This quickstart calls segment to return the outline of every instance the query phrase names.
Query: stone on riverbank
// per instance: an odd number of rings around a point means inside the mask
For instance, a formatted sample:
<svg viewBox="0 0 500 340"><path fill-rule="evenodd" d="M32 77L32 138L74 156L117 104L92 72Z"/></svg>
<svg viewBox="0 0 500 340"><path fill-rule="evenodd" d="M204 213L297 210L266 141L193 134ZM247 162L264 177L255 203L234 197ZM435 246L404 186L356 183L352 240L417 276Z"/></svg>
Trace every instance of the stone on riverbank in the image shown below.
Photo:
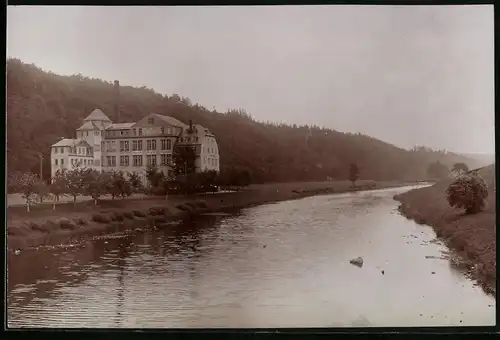
<svg viewBox="0 0 500 340"><path fill-rule="evenodd" d="M363 265L363 261L362 257L357 257L357 258L350 260L350 263L361 268Z"/></svg>

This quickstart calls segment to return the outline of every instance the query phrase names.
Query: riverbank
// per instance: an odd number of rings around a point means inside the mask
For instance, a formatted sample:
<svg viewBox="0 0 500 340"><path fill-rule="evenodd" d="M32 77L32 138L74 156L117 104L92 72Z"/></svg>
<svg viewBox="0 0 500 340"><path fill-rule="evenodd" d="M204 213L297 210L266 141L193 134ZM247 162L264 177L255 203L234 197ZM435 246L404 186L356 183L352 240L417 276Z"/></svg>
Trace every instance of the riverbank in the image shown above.
<svg viewBox="0 0 500 340"><path fill-rule="evenodd" d="M253 185L240 191L223 193L186 196L152 197L144 197L137 199L113 200L100 200L96 206L93 201L80 202L75 205L68 203L58 204L55 211L49 203L33 206L31 211L27 212L25 207L19 206L10 206L7 210L7 216L8 246L9 250L66 243L76 243L95 236L112 234L127 231L141 225L151 228L161 228L166 227L177 220L200 214L221 212L241 209L257 205L301 198L316 195L388 188L416 184L401 182L378 182L365 180L357 182L356 187L352 189L351 182L345 181L280 183Z"/></svg>
<svg viewBox="0 0 500 340"><path fill-rule="evenodd" d="M403 215L420 223L429 225L433 227L438 237L444 240L446 244L462 258L461 266L466 269L471 277L476 280L487 293L494 295L496 288L496 208L495 165L479 169L479 173L484 179L488 187L488 195L485 209L478 214L470 215L465 215L462 210L451 208L446 200L445 191L452 180L442 181L430 187L416 189L396 196L395 199L401 202L399 209Z"/></svg>

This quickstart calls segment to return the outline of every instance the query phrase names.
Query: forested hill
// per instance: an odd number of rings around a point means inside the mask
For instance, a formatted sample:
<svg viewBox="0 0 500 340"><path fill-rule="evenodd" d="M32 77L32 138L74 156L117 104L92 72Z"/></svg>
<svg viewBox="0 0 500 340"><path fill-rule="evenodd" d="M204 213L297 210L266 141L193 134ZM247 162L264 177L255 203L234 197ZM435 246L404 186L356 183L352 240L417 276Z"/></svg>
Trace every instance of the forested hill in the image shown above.
<svg viewBox="0 0 500 340"><path fill-rule="evenodd" d="M471 169L475 166L474 161L454 154L434 151L422 148L417 151L408 151L365 135L344 133L329 129L311 127L312 133L306 143L309 127L302 127L256 122L242 110L235 110L225 113L211 111L175 94L170 96L158 94L153 89L121 86L120 106L122 121L135 121L152 112L171 116L185 122L190 119L205 126L215 134L219 144L222 168L235 166L249 169L255 182L310 180L324 180L328 176L337 179L347 179L348 165L353 161L361 168L361 178L378 180L425 179L428 164L438 160L449 166L456 162L465 162ZM45 173L49 174L49 147L61 137L74 137L75 130L92 110L99 108L115 121L113 84L99 79L91 79L80 75L62 76L45 71L16 59L8 59L7 64L7 147L8 171L32 171L38 173L39 165L38 153L43 152Z"/></svg>

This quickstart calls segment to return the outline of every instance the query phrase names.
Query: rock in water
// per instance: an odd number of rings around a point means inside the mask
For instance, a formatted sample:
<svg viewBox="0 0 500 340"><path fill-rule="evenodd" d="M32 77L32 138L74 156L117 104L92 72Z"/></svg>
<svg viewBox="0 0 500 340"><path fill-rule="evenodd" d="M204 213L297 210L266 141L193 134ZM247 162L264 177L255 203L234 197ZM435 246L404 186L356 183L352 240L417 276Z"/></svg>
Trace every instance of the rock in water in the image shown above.
<svg viewBox="0 0 500 340"><path fill-rule="evenodd" d="M363 266L363 261L362 257L357 257L357 258L350 260L350 263L356 266L361 267Z"/></svg>

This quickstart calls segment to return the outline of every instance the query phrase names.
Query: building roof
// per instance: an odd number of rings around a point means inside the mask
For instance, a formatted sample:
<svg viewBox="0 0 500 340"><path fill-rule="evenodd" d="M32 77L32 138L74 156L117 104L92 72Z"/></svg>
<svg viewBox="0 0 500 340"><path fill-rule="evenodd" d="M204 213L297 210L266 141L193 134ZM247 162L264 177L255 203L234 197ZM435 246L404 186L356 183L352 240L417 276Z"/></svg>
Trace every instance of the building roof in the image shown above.
<svg viewBox="0 0 500 340"><path fill-rule="evenodd" d="M110 125L105 129L107 130L126 129L130 129L135 123L135 122L133 123L114 123Z"/></svg>
<svg viewBox="0 0 500 340"><path fill-rule="evenodd" d="M99 109L95 109L88 117L83 120L86 121L95 120L100 121L106 121L111 122L111 120Z"/></svg>
<svg viewBox="0 0 500 340"><path fill-rule="evenodd" d="M92 121L86 121L82 126L77 129L77 131L84 130L99 130L98 126Z"/></svg>
<svg viewBox="0 0 500 340"><path fill-rule="evenodd" d="M168 116L161 115L159 114L153 113L151 114L160 119L166 123L174 126L186 128L188 125L172 117Z"/></svg>
<svg viewBox="0 0 500 340"><path fill-rule="evenodd" d="M89 144L83 139L78 139L80 138L74 139L70 139L64 138L51 146L53 147L62 147L75 146L82 143Z"/></svg>

